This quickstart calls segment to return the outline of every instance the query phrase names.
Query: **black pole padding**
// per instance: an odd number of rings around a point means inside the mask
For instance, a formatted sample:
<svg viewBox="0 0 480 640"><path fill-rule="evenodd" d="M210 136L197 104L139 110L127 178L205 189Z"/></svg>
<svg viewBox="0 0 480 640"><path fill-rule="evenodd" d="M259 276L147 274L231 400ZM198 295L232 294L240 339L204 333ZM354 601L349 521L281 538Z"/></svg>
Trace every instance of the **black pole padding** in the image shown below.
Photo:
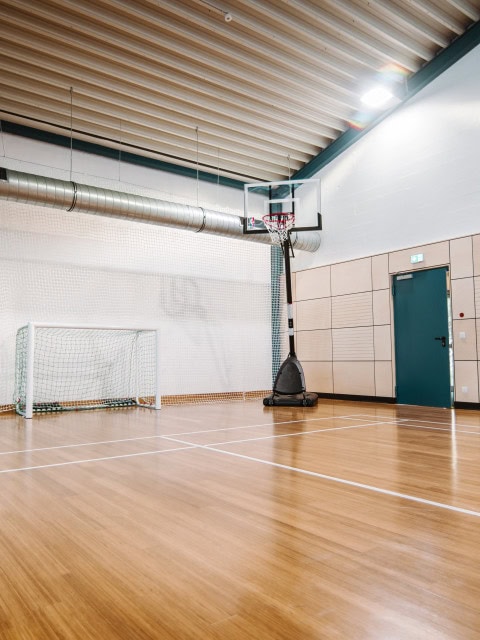
<svg viewBox="0 0 480 640"><path fill-rule="evenodd" d="M283 250L285 266L286 293L287 299L288 320L289 340L289 355L292 357L296 357L295 350L293 317L289 317L292 310L293 298L292 293L290 259L290 236L285 240L282 246Z"/></svg>

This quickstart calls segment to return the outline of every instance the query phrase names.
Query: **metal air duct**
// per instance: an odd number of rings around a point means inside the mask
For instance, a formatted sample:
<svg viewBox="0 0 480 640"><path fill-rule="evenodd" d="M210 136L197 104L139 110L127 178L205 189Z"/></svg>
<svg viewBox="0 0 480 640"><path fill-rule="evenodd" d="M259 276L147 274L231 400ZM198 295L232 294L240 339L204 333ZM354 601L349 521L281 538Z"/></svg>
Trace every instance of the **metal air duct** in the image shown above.
<svg viewBox="0 0 480 640"><path fill-rule="evenodd" d="M28 203L49 207L141 222L240 239L271 245L269 234L243 235L243 217L192 206L168 202L151 198L45 177L10 170L0 169L0 198L16 202ZM300 234L292 233L292 244L295 249L314 252L319 248L321 240L319 231L307 231Z"/></svg>

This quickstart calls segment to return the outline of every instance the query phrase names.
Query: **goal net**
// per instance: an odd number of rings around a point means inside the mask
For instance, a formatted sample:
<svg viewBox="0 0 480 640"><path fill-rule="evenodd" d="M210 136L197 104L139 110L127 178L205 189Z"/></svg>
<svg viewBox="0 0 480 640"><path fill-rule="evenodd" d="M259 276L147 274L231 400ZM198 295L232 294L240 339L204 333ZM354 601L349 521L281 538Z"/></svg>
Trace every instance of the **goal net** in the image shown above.
<svg viewBox="0 0 480 640"><path fill-rule="evenodd" d="M18 330L16 340L15 404L17 413L31 419L33 413L82 409L142 406L159 409L161 401L159 389L159 336L157 330L148 328L95 327L36 323L30 323Z"/></svg>

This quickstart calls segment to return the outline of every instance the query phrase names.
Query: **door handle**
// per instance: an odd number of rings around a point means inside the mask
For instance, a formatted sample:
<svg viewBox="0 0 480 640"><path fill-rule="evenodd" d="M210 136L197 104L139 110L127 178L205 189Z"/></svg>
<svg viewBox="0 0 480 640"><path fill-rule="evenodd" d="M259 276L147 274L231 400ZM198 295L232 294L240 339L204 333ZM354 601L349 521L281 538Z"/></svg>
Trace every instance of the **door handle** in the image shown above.
<svg viewBox="0 0 480 640"><path fill-rule="evenodd" d="M446 347L446 336L442 336L440 337L436 337L433 339L437 340L441 340L442 346L442 347Z"/></svg>

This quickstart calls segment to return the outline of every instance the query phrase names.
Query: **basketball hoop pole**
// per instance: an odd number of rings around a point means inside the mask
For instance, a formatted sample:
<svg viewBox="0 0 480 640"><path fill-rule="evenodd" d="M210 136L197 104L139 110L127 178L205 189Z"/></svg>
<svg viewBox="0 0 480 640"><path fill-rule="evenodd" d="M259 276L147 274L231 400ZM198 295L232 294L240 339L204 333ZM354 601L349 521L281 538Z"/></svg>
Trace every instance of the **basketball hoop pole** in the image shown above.
<svg viewBox="0 0 480 640"><path fill-rule="evenodd" d="M264 406L316 406L318 399L318 394L306 391L305 379L303 369L295 354L293 308L293 302L291 276L290 253L293 249L290 237L290 231L294 227L295 217L295 210L294 185L291 184L291 197L289 201L292 205L291 213L272 211L272 200L270 196L270 213L263 217L265 225L271 236L273 243L281 246L283 252L285 272L285 283L287 304L289 349L289 354L278 370L273 386L273 392L263 400Z"/></svg>
<svg viewBox="0 0 480 640"><path fill-rule="evenodd" d="M287 303L288 323L289 345L289 356L296 357L295 351L294 334L293 307L293 302L291 280L290 253L290 236L286 239L282 245L284 256L285 270L286 292Z"/></svg>

